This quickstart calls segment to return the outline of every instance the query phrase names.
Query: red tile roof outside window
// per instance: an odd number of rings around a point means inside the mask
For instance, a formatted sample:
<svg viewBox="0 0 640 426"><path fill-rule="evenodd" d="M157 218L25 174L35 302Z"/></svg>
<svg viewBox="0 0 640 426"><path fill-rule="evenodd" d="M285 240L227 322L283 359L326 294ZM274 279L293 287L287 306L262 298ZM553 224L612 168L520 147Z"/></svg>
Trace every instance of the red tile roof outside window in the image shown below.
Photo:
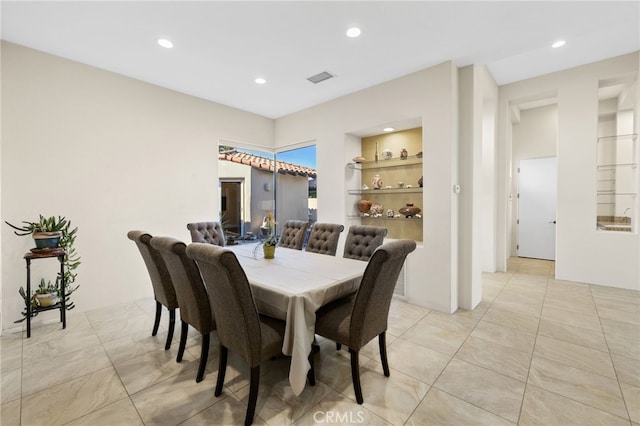
<svg viewBox="0 0 640 426"><path fill-rule="evenodd" d="M303 176L313 178L317 178L317 173L315 169L310 168L290 163L279 161L249 153L237 151L238 150L231 150L227 151L219 152L219 160L224 160L247 165L260 170L264 170L274 172L274 170L281 174L288 174L296 176Z"/></svg>

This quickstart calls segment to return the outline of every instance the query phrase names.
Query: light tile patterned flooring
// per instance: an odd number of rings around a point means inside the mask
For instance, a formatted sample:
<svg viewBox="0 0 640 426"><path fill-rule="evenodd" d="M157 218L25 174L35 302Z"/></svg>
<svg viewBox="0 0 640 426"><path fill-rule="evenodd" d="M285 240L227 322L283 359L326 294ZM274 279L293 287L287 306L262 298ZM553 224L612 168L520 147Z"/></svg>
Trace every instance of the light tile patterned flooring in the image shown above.
<svg viewBox="0 0 640 426"><path fill-rule="evenodd" d="M361 351L361 375L365 403L357 406L353 393L348 352L336 351L333 343L319 338L321 350L316 359L317 386L308 386L299 397L292 395L287 379L288 359L282 356L263 365L255 424L282 425L338 424L409 425L443 424L458 425L640 425L640 292L554 280L554 262L511 258L507 273L483 274L483 302L474 310L448 315L397 301L392 302L387 342L392 376L383 377L375 340ZM67 330L61 330L58 323L34 326L31 339L24 339L22 331L7 332L0 340L1 394L0 425L179 425L242 424L248 395L248 368L235 357L230 358L225 390L220 398L213 397L217 366L217 340L213 338L206 379L198 385L195 381L199 343L198 335L192 335L182 364L175 363L179 326L171 350L162 350L166 332L150 338L154 306L150 299L79 314L71 312Z"/></svg>

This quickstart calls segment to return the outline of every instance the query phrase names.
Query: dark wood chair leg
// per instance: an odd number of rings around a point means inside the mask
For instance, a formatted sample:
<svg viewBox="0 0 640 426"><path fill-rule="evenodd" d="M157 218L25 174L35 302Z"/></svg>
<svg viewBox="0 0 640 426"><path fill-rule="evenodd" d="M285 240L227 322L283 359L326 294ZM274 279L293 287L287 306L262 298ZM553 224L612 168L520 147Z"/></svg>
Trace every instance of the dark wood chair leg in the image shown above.
<svg viewBox="0 0 640 426"><path fill-rule="evenodd" d="M202 333L202 340L200 362L199 367L196 379L196 382L200 383L203 379L208 358L209 347L210 337L210 333Z"/></svg>
<svg viewBox="0 0 640 426"><path fill-rule="evenodd" d="M219 362L217 382L214 395L218 398L222 392L226 370L228 350L224 345L220 345L219 352Z"/></svg>
<svg viewBox="0 0 640 426"><path fill-rule="evenodd" d="M253 422L257 400L259 384L260 374L260 365L251 368L250 379L250 390L247 410L245 420L245 426L251 425Z"/></svg>
<svg viewBox="0 0 640 426"><path fill-rule="evenodd" d="M349 348L349 350L351 357L351 364L352 378L356 399L358 404L363 404L363 400L360 380L359 371L359 352Z"/></svg>
<svg viewBox="0 0 640 426"><path fill-rule="evenodd" d="M336 350L340 350L342 346L341 345L341 344L336 342Z"/></svg>
<svg viewBox="0 0 640 426"><path fill-rule="evenodd" d="M310 364L310 370L309 370L307 375L309 383L311 386L315 386L315 382L314 361L314 355L316 352L314 346L313 344L309 355L308 360Z"/></svg>
<svg viewBox="0 0 640 426"><path fill-rule="evenodd" d="M385 376L389 378L390 374L387 357L386 348L386 332L382 332L379 336L379 346L381 359L384 373Z"/></svg>
<svg viewBox="0 0 640 426"><path fill-rule="evenodd" d="M160 302L156 301L156 309L154 325L153 327L152 336L156 336L157 334L160 322L162 309L162 305Z"/></svg>
<svg viewBox="0 0 640 426"><path fill-rule="evenodd" d="M165 350L167 350L170 348L174 332L175 324L175 309L172 309L169 311L170 317L168 332L167 339L165 346Z"/></svg>
<svg viewBox="0 0 640 426"><path fill-rule="evenodd" d="M188 325L185 321L181 321L181 330L179 346L176 362L181 362L183 357L187 339L188 331Z"/></svg>

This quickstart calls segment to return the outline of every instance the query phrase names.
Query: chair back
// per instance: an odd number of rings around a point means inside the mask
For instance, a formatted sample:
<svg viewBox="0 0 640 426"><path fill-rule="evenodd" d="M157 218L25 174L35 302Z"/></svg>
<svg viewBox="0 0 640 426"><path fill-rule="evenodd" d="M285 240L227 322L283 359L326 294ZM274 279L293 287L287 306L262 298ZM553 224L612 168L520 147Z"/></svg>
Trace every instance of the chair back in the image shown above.
<svg viewBox="0 0 640 426"><path fill-rule="evenodd" d="M348 347L359 350L366 343L383 332L387 330L387 323L390 304L399 274L408 254L415 250L417 244L412 240L395 240L379 247L372 255L365 270L361 283L355 297L351 316L350 333L351 342Z"/></svg>
<svg viewBox="0 0 640 426"><path fill-rule="evenodd" d="M278 245L282 247L301 250L303 246L304 240L309 223L308 221L289 220L285 222L284 228Z"/></svg>
<svg viewBox="0 0 640 426"><path fill-rule="evenodd" d="M341 232L344 230L344 225L339 224L321 223L316 222L312 229L305 249L307 252L311 252L335 256Z"/></svg>
<svg viewBox="0 0 640 426"><path fill-rule="evenodd" d="M387 233L387 229L383 227L359 225L352 225L349 229L345 244L343 257L358 260L368 261L375 250L384 243L384 238Z"/></svg>
<svg viewBox="0 0 640 426"><path fill-rule="evenodd" d="M259 317L248 280L244 271L232 251L211 244L193 243L186 248L187 255L197 263L208 291L209 298L216 320L218 338L221 344L244 358L251 367L259 366L261 359L261 330Z"/></svg>
<svg viewBox="0 0 640 426"><path fill-rule="evenodd" d="M142 256L150 277L154 293L155 300L170 309L174 309L178 307L177 299L171 277L164 261L159 252L150 245L151 235L142 231L136 230L131 230L127 235L129 239L135 242Z"/></svg>
<svg viewBox="0 0 640 426"><path fill-rule="evenodd" d="M189 324L202 333L208 333L215 329L215 323L206 289L197 265L194 261L186 255L186 244L172 237L152 237L150 245L160 253L166 265L175 289L179 307L181 320Z"/></svg>
<svg viewBox="0 0 640 426"><path fill-rule="evenodd" d="M206 243L220 246L224 246L226 243L223 230L221 224L218 222L198 222L196 223L191 223L187 224L187 229L190 231L192 242Z"/></svg>

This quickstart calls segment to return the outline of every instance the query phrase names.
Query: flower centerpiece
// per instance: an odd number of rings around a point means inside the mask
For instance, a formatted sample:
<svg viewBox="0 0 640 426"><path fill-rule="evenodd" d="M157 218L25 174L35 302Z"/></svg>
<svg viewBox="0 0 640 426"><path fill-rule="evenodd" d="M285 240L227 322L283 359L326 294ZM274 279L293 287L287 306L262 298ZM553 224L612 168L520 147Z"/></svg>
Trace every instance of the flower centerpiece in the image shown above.
<svg viewBox="0 0 640 426"><path fill-rule="evenodd" d="M273 216L273 212L268 212L265 221L265 227L267 236L263 243L264 258L269 259L273 259L275 255L275 249L278 242L275 233L275 221Z"/></svg>

